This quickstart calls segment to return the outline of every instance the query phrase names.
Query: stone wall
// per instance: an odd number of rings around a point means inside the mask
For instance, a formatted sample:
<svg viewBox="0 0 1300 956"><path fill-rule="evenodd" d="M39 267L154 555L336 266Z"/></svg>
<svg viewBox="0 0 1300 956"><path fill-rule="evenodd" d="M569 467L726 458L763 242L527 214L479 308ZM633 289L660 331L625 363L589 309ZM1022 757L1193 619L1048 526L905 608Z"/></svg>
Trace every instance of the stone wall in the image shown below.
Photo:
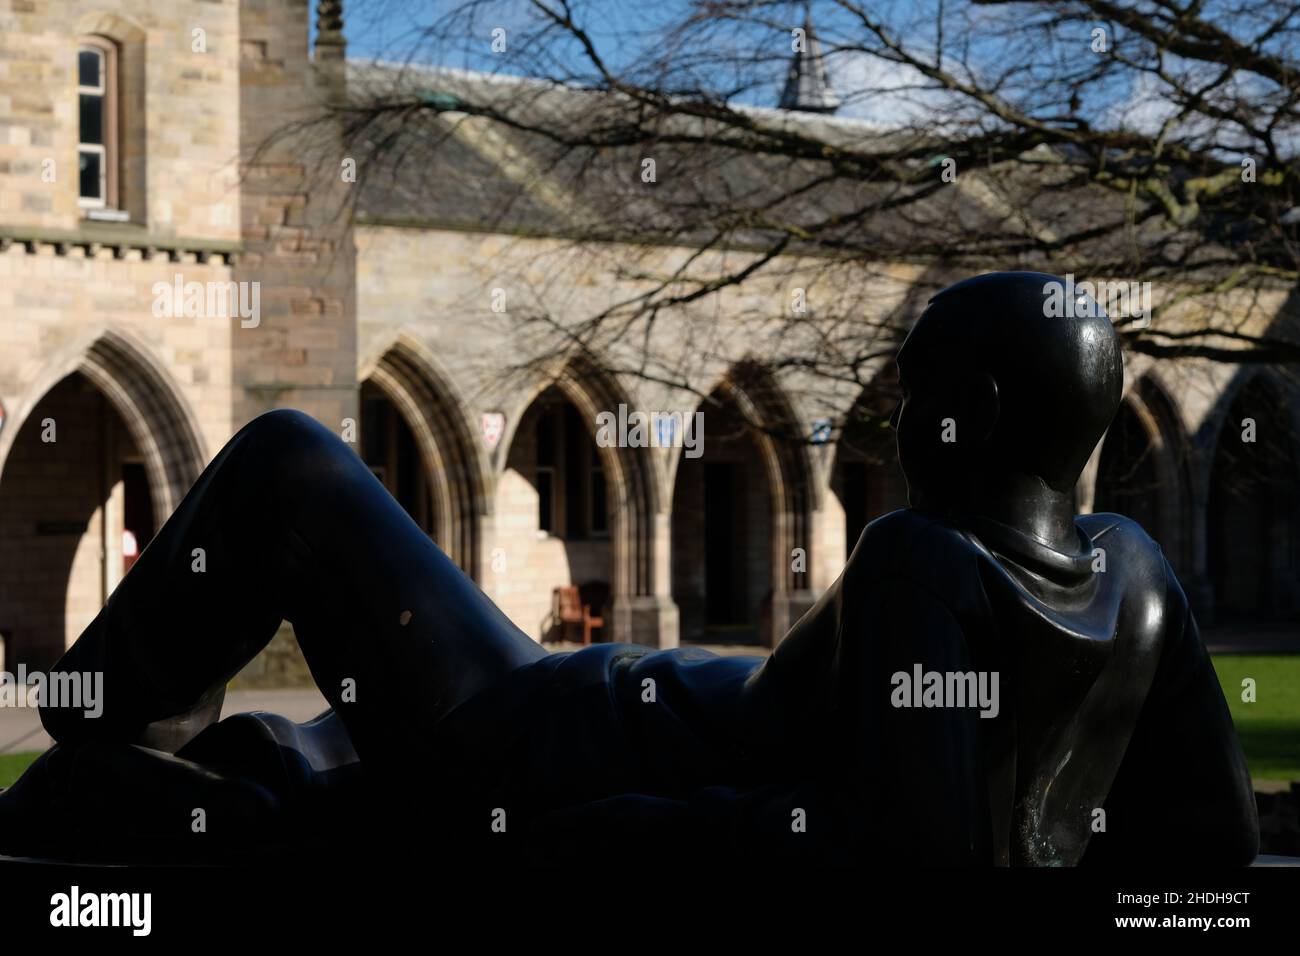
<svg viewBox="0 0 1300 956"><path fill-rule="evenodd" d="M234 330L234 424L236 428L265 410L290 406L307 412L338 433L345 418L357 419L354 251L345 201L347 193L334 126L323 121L326 102L342 88L340 63L314 61L307 52L309 6L305 0L245 0L239 4L241 57L238 98L244 176L241 190L243 251L235 271L240 280L260 283L263 318L259 326ZM285 135L292 123L313 124L300 134Z"/></svg>
<svg viewBox="0 0 1300 956"><path fill-rule="evenodd" d="M622 522L606 539L570 543L538 536L536 492L510 454L525 455L528 436L517 427L542 390L564 376L558 368L517 375L533 344L517 319L540 308L558 316L589 314L642 288L626 274L668 274L696 254L690 249L621 247L591 251L560 240L350 221L338 133L320 120L345 83L337 47L314 57L308 49L308 0L64 0L0 0L0 406L0 482L23 424L58 383L77 371L104 395L146 466L160 516L167 513L210 457L245 421L272 407L298 406L337 431L357 416L357 387L401 341L404 351L388 382L403 384L413 354L439 395L436 415L457 417L454 426L423 429L438 442L462 441L438 480L464 489L462 561L528 633L538 634L555 584L601 577L604 568L616 588L610 631L615 637L668 646L679 633L672 575L679 574L682 593L697 594L701 549L683 545L707 521L687 488L673 528L681 455L661 448L611 451L607 479ZM1214 445L1232 395L1252 370L1129 357L1129 400L1141 408L1165 470L1184 485L1167 496L1157 532L1199 611L1208 604L1205 515ZM776 588L769 630L778 634L810 597L833 582L847 554L833 445L799 450L802 469L746 460L749 533L737 552L748 578ZM662 315L651 347L706 388L726 383L739 362L777 357L789 344L756 331L749 318L786 307L792 286L806 286L814 309L843 291L817 284L818 264L788 261L700 307ZM119 50L122 222L90 221L77 202L76 48L82 35L106 36ZM694 412L700 399L628 376L600 376L579 370L562 387L585 417L624 401L635 410ZM246 327L236 316L156 311L158 283L169 286L180 283L257 283L261 314ZM774 383L799 426L844 413L859 396L850 384L816 394L793 372ZM920 267L876 265L872 300L885 313L911 296ZM1276 312L1280 296L1229 299L1220 304L1256 331ZM744 251L716 249L693 259L697 275L734 269ZM810 571L799 580L781 574L793 547L805 548ZM484 413L502 413L506 432L495 445L483 440ZM635 343L595 342L596 354L617 364ZM1079 484L1081 509L1091 508L1096 458ZM806 515L764 512L767 503L806 501ZM295 120L313 122L301 135L279 136ZM505 313L491 308L495 291L505 293ZM1174 410L1163 418L1153 388ZM714 432L706 422L706 460Z"/></svg>
<svg viewBox="0 0 1300 956"><path fill-rule="evenodd" d="M77 230L84 225L78 203L76 54L79 38L92 35L111 39L119 51L124 206L133 211L131 226L157 237L199 237L231 241L239 239L239 198L233 159L238 145L238 15L235 5L191 0L59 0L0 0L0 178L0 226Z"/></svg>

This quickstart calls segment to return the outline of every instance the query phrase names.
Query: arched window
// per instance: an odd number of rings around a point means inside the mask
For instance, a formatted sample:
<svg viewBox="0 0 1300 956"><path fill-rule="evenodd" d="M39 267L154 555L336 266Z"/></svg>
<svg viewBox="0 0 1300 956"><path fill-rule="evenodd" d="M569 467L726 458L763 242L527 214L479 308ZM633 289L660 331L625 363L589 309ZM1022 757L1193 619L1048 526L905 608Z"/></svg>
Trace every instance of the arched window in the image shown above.
<svg viewBox="0 0 1300 956"><path fill-rule="evenodd" d="M80 41L77 58L77 75L79 110L78 156L80 205L86 210L115 210L119 208L119 174L117 62L117 48L111 41L98 37L87 37Z"/></svg>

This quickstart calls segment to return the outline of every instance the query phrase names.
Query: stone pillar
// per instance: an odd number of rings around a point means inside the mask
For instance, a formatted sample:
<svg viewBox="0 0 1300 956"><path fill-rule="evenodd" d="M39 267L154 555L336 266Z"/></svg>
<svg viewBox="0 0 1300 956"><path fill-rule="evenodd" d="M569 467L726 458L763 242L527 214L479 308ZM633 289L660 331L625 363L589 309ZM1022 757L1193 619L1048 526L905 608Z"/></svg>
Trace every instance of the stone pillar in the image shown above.
<svg viewBox="0 0 1300 956"><path fill-rule="evenodd" d="M677 607L670 597L659 595L639 595L635 596L616 596L612 603L612 636L613 640L664 649L677 647L679 643L680 624Z"/></svg>
<svg viewBox="0 0 1300 956"><path fill-rule="evenodd" d="M650 540L648 544L652 595L615 595L611 611L613 639L663 649L678 647L680 643L680 619L678 609L671 596L671 513L659 512L650 516L649 527Z"/></svg>
<svg viewBox="0 0 1300 956"><path fill-rule="evenodd" d="M773 596L771 616L771 645L774 649L784 638L793 626L816 602L818 595L814 590L805 588L787 591Z"/></svg>

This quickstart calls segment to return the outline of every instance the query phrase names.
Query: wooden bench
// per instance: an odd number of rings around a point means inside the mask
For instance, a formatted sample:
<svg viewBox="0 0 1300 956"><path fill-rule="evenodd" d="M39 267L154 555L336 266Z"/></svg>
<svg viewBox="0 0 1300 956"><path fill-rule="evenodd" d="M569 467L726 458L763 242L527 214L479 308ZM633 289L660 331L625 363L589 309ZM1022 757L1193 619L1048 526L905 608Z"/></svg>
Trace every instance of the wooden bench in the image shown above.
<svg viewBox="0 0 1300 956"><path fill-rule="evenodd" d="M553 591L552 622L559 634L559 639L563 640L568 629L581 628L583 646L592 644L592 635L595 630L605 628L604 609L609 590L605 582L591 582L580 586L574 585L556 587Z"/></svg>

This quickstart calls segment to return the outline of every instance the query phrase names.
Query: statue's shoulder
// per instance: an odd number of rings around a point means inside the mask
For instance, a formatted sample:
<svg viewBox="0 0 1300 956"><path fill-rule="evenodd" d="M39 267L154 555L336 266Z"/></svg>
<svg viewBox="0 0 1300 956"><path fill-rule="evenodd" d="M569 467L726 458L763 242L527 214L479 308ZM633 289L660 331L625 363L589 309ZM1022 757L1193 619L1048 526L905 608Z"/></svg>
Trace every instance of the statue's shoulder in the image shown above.
<svg viewBox="0 0 1300 956"><path fill-rule="evenodd" d="M1140 524L1132 518L1113 512L1098 512L1076 516L1076 521L1090 536L1095 537L1110 534L1132 536L1154 542Z"/></svg>
<svg viewBox="0 0 1300 956"><path fill-rule="evenodd" d="M917 579L922 584L933 584L932 579L943 579L966 567L973 571L980 552L966 535L952 525L920 511L908 508L886 514L867 524L848 563L868 573Z"/></svg>
<svg viewBox="0 0 1300 956"><path fill-rule="evenodd" d="M1131 598L1162 601L1165 607L1164 619L1171 621L1181 620L1188 607L1188 601L1173 569L1160 546L1137 521L1119 514L1107 512L1078 516L1076 522L1092 541L1094 548L1105 553L1107 568L1122 572L1125 593Z"/></svg>
<svg viewBox="0 0 1300 956"><path fill-rule="evenodd" d="M1163 566L1166 562L1161 547L1137 521L1123 515L1107 512L1076 516L1076 523L1088 536L1096 547L1102 548L1109 552L1122 552L1132 559L1145 558L1154 564Z"/></svg>
<svg viewBox="0 0 1300 956"><path fill-rule="evenodd" d="M858 548L865 546L892 553L901 545L919 545L933 547L968 548L970 543L963 533L953 526L924 512L909 508L904 508L886 514L874 520L867 525L859 541Z"/></svg>

